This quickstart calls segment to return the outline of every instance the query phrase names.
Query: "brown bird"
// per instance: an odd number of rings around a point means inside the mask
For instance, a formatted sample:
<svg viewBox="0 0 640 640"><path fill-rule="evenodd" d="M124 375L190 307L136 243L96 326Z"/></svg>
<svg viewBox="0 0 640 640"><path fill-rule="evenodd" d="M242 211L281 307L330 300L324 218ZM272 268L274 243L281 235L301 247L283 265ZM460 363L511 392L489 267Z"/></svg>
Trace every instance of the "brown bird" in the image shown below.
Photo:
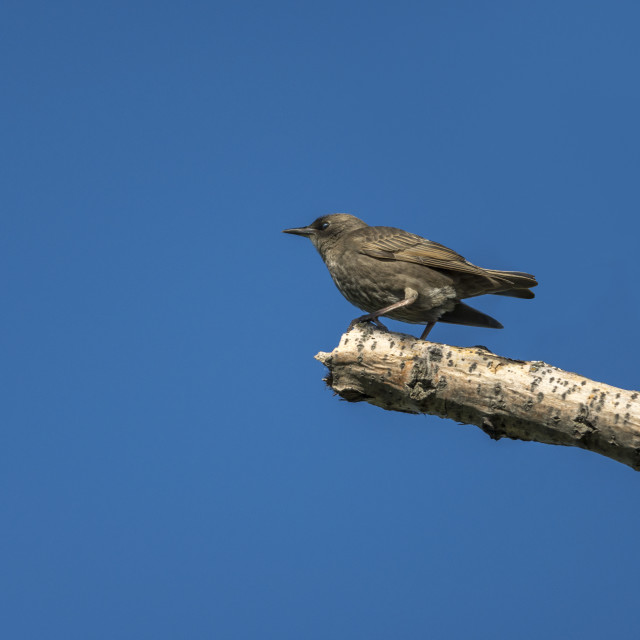
<svg viewBox="0 0 640 640"><path fill-rule="evenodd" d="M373 322L381 328L386 329L378 318L382 316L410 323L427 325L420 338L425 339L436 322L440 322L490 328L504 328L495 319L465 304L460 300L486 294L493 294L528 299L535 296L530 289L538 284L534 276L527 273L485 269L474 265L452 250L440 244L397 228L380 226L372 227L353 215L339 213L320 217L306 227L287 229L282 232L308 237L319 252L339 290L347 300L368 313L351 321L348 331L360 322Z"/></svg>

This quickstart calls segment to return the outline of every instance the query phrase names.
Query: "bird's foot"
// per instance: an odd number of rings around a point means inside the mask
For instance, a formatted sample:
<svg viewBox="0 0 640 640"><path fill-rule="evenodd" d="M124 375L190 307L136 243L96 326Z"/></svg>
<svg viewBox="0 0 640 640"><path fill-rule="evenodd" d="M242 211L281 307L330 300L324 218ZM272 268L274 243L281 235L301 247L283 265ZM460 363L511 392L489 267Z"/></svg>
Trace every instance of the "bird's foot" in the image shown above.
<svg viewBox="0 0 640 640"><path fill-rule="evenodd" d="M385 332L389 332L389 329L378 319L380 318L374 318L373 321L379 329Z"/></svg>
<svg viewBox="0 0 640 640"><path fill-rule="evenodd" d="M388 333L388 328L379 320L378 316L371 314L367 314L353 320L348 327L347 332L351 331L356 325L360 323L367 322L373 323L380 329Z"/></svg>

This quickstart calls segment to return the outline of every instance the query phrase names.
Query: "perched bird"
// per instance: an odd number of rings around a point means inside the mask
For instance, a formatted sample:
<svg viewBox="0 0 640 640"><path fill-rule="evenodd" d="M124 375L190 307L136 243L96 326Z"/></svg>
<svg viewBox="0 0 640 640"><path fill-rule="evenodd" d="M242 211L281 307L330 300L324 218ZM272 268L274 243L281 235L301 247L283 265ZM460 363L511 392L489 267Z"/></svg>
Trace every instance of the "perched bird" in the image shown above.
<svg viewBox="0 0 640 640"><path fill-rule="evenodd" d="M491 328L502 328L501 324L491 317L465 304L460 300L485 294L493 294L528 299L535 297L529 288L538 284L534 276L526 273L485 269L474 265L452 250L442 245L397 228L381 226L370 226L355 216L339 213L320 217L306 227L286 229L282 232L308 237L320 254L338 288L347 300L368 313L351 321L348 331L361 322L373 322L381 328L386 329L379 319L380 316L415 324L427 324L420 338L425 339L436 322Z"/></svg>

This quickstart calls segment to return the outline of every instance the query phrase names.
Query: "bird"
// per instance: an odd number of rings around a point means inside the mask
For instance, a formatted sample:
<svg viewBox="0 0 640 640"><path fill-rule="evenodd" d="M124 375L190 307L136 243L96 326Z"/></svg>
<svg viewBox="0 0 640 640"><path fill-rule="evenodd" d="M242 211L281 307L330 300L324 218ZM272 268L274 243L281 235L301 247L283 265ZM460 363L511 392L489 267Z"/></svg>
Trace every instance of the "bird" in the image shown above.
<svg viewBox="0 0 640 640"><path fill-rule="evenodd" d="M437 322L500 329L504 326L493 318L464 303L462 299L491 294L526 299L536 297L530 289L538 284L535 277L529 273L487 269L476 266L454 251L441 244L397 228L385 226L371 226L355 216L342 212L319 217L307 226L286 229L282 232L309 238L325 263L336 286L348 301L367 313L351 321L348 332L359 323L373 323L383 330L388 330L379 318L384 317L408 323L426 325L419 339L425 340Z"/></svg>

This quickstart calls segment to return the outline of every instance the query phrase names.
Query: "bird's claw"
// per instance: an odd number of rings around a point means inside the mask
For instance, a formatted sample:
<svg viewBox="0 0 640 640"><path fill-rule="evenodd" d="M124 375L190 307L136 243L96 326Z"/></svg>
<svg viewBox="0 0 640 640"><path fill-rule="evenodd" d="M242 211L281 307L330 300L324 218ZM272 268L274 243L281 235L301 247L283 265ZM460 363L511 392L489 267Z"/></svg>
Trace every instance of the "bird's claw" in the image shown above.
<svg viewBox="0 0 640 640"><path fill-rule="evenodd" d="M370 319L366 316L362 316L355 319L351 321L348 327L347 332L351 331L358 324L364 322L369 322Z"/></svg>
<svg viewBox="0 0 640 640"><path fill-rule="evenodd" d="M365 315L355 319L350 323L348 327L347 332L351 331L356 325L362 323L366 322L375 324L379 329L383 331L388 332L388 328L381 322L377 316L373 316L370 314Z"/></svg>
<svg viewBox="0 0 640 640"><path fill-rule="evenodd" d="M380 330L384 332L389 332L389 329L377 318L373 320L373 321Z"/></svg>

